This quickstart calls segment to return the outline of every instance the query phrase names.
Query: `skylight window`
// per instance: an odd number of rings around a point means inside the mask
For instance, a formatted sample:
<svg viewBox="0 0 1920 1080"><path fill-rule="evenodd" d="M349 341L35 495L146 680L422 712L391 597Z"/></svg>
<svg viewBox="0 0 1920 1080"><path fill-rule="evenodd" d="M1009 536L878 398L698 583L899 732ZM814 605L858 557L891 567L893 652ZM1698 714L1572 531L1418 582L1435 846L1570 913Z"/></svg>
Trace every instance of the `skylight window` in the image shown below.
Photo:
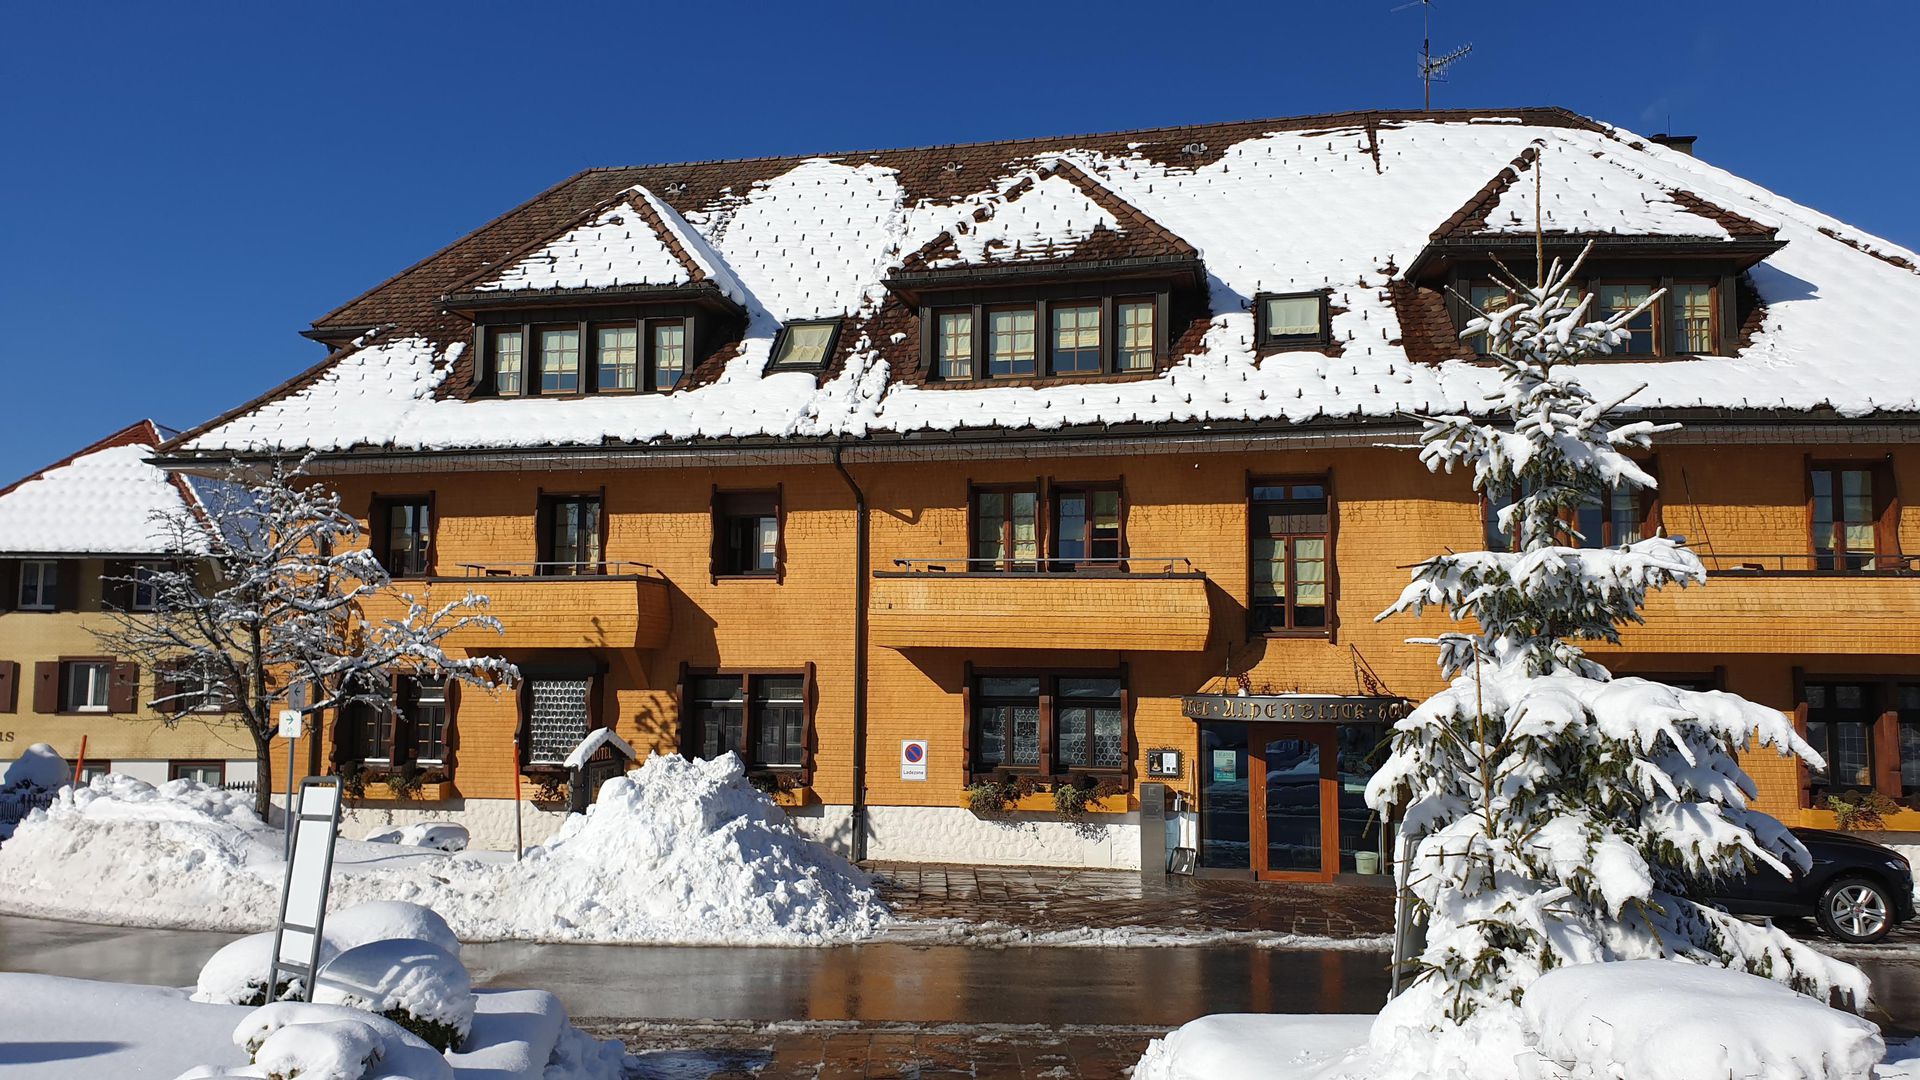
<svg viewBox="0 0 1920 1080"><path fill-rule="evenodd" d="M1326 346L1329 340L1328 315L1325 293L1263 294L1255 297L1256 332L1258 347L1263 351Z"/></svg>
<svg viewBox="0 0 1920 1080"><path fill-rule="evenodd" d="M782 370L819 370L826 367L831 357L839 325L838 319L789 323L776 341L772 368Z"/></svg>

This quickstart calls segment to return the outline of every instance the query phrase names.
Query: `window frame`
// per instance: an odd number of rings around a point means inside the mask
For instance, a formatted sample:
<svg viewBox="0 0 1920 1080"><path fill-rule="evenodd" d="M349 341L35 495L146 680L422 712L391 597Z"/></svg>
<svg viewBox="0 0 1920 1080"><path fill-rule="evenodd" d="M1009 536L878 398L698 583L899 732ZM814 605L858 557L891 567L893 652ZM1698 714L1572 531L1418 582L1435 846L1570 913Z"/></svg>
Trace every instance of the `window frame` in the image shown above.
<svg viewBox="0 0 1920 1080"><path fill-rule="evenodd" d="M1658 535L1663 528L1663 509L1662 488L1654 487L1633 490L1634 509L1640 539ZM1489 550L1511 553L1519 550L1519 540L1513 537L1505 537L1506 543L1504 548L1495 544L1493 499L1484 491L1478 493L1477 502L1481 513L1483 541ZM1618 547L1620 542L1615 532L1612 508L1613 501L1621 489L1617 485L1603 488L1602 515L1602 534L1597 544L1583 546L1579 550L1597 550ZM1657 456L1635 462L1657 480L1659 476ZM1563 515L1562 520L1577 528L1579 510L1574 510L1571 519Z"/></svg>
<svg viewBox="0 0 1920 1080"><path fill-rule="evenodd" d="M1260 291L1255 293L1252 299L1255 328L1255 356L1266 356L1284 352L1322 350L1330 347L1332 338L1330 324L1330 290L1279 292ZM1315 299L1318 304L1318 333L1311 335L1287 335L1275 337L1269 333L1267 304L1271 301L1310 299Z"/></svg>
<svg viewBox="0 0 1920 1080"><path fill-rule="evenodd" d="M538 381L525 396L548 398L567 398L580 396L591 392L587 375L588 357L586 322L555 321L531 323L532 341L538 345L533 350L532 376ZM547 351L545 339L548 333L572 333L574 342L574 386L570 389L558 388L549 391L544 385L547 374Z"/></svg>
<svg viewBox="0 0 1920 1080"><path fill-rule="evenodd" d="M536 560L531 577L582 577L605 576L607 572L607 542L609 530L605 488L595 491L548 492L543 489L537 493L536 526ZM572 570L556 570L562 563L556 559L556 510L559 506L592 503L596 509L595 538L596 558L566 563Z"/></svg>
<svg viewBox="0 0 1920 1080"><path fill-rule="evenodd" d="M1118 479L1108 481L1047 483L1042 493L1043 505L1048 518L1042 541L1043 562L1048 572L1124 572L1127 565L1127 505L1125 485ZM1087 499L1087 513L1083 523L1080 540L1089 554L1084 560L1069 562L1060 553L1060 542L1065 534L1061 516L1062 497L1083 496ZM1091 554L1095 549L1095 496L1110 493L1115 497L1115 518L1114 557L1103 561L1101 556Z"/></svg>
<svg viewBox="0 0 1920 1080"><path fill-rule="evenodd" d="M835 358L843 321L840 317L811 319L797 319L785 323L776 335L770 351L767 370L771 372L782 371L823 372L831 366ZM783 352L791 345L796 330L815 327L828 327L828 334L821 358L818 362L798 363L782 361Z"/></svg>
<svg viewBox="0 0 1920 1080"><path fill-rule="evenodd" d="M1138 749L1129 665L1124 662L1114 667L1077 668L976 666L970 661L963 665L962 706L964 713L963 761L966 782L1001 776L1029 777L1044 782L1063 783L1078 775L1125 780L1130 793ZM1062 766L1058 754L1059 680L1064 679L1110 679L1118 682L1117 704L1121 715L1121 763L1117 766ZM987 764L978 759L980 740L979 707L996 702L1026 701L1009 697L988 698L981 689L983 679L1028 678L1038 679L1038 765ZM1003 745L1010 754L1013 739L1009 727ZM1087 745L1090 760L1092 750L1091 729ZM1104 702L1116 699L1071 699Z"/></svg>
<svg viewBox="0 0 1920 1080"><path fill-rule="evenodd" d="M20 562L14 609L25 612L54 612L59 610L61 560L29 559ZM37 599L35 603L30 604L26 602L29 568L38 568L34 574Z"/></svg>
<svg viewBox="0 0 1920 1080"><path fill-rule="evenodd" d="M1793 720L1797 732L1811 743L1809 724L1815 721L1812 715L1809 690L1814 686L1860 685L1870 697L1862 708L1863 719L1840 722L1863 723L1866 728L1867 772L1869 779L1866 785L1850 784L1817 783L1814 772L1803 763L1795 762L1800 775L1801 805L1803 809L1823 809L1826 795L1873 789L1909 808L1920 807L1920 790L1910 793L1905 790L1902 762L1900 732L1903 725L1899 697L1902 687L1920 687L1920 675L1900 675L1837 673L1810 674L1795 667ZM1834 732L1830 731L1824 746L1814 746L1827 757L1831 769Z"/></svg>
<svg viewBox="0 0 1920 1080"><path fill-rule="evenodd" d="M1806 508L1808 555L1812 570L1817 573L1867 573L1900 571L1907 566L1899 540L1900 499L1890 455L1873 458L1819 458L1809 455L1805 461ZM1872 486L1874 549L1869 559L1877 565L1851 568L1845 564L1852 552L1844 547L1836 548L1828 555L1821 555L1817 530L1815 474L1826 473L1831 477L1831 497L1836 503L1843 498L1843 472L1855 470L1867 472ZM1831 560L1831 565L1822 565L1822 559Z"/></svg>
<svg viewBox="0 0 1920 1080"><path fill-rule="evenodd" d="M710 583L731 579L748 580L772 579L777 583L783 583L786 569L786 511L783 482L770 489L723 489L716 485L712 489L710 504ZM739 569L729 559L736 550L732 542L734 521L752 518L756 524L770 516L774 522L774 567L768 568ZM751 500L771 500L771 513L741 508Z"/></svg>
<svg viewBox="0 0 1920 1080"><path fill-rule="evenodd" d="M917 301L922 381L927 386L959 388L1009 384L1052 384L1149 377L1165 367L1172 348L1168 330L1172 308L1172 286L1152 280L1124 279L1106 282L1062 283L1017 289L987 287L969 290L946 290ZM1100 334L1098 370L1062 373L1055 371L1052 308L1064 306L1097 306ZM1035 352L1033 373L993 375L988 350L991 340L989 317L993 312L1028 309L1034 318ZM1147 367L1121 368L1118 320L1119 306L1129 303L1149 304L1152 312L1152 356ZM942 371L940 316L970 313L971 375L955 377Z"/></svg>
<svg viewBox="0 0 1920 1080"><path fill-rule="evenodd" d="M976 331L983 346L980 354L981 366L975 379L989 383L1038 378L1047 362L1048 344L1043 336L1046 310L1041 304L999 303L983 305L982 314L984 322ZM1032 365L1033 371L993 374L994 355L992 350L995 334L991 324L993 316L1000 314L1018 314L1024 313L1033 320L1029 332L1033 338L1032 351L1026 362Z"/></svg>
<svg viewBox="0 0 1920 1080"><path fill-rule="evenodd" d="M1616 262L1573 286L1576 294L1593 294L1597 319L1599 289L1609 285L1650 285L1652 290L1665 290L1665 295L1651 307L1653 352L1615 352L1592 358L1587 362L1644 361L1655 359L1684 359L1706 355L1731 355L1735 343L1730 334L1737 331L1740 317L1736 301L1739 291L1738 274L1718 272L1710 267L1676 267L1668 263L1645 259ZM1672 303L1677 285L1705 285L1710 291L1712 350L1705 353L1679 352L1672 349ZM1463 269L1448 278L1446 299L1456 337L1474 315L1468 290L1486 285L1492 267ZM1524 266L1513 264L1522 275L1531 272L1531 260ZM1486 353L1475 351L1470 355L1476 360L1485 358Z"/></svg>
<svg viewBox="0 0 1920 1080"><path fill-rule="evenodd" d="M68 715L112 715L112 685L116 661L110 657L62 657L57 661L59 685L58 700L58 713ZM83 666L100 669L101 675L98 686L101 701L99 705L75 705L73 691L73 671Z"/></svg>
<svg viewBox="0 0 1920 1080"><path fill-rule="evenodd" d="M219 778L209 786L223 788L226 782L226 764L224 760L210 759L181 759L168 762L168 775L169 781L181 779L183 769L214 769Z"/></svg>
<svg viewBox="0 0 1920 1080"><path fill-rule="evenodd" d="M158 609L159 594L155 585L151 579L151 575L165 572L169 567L168 563L158 560L136 560L129 566L128 601L128 610L137 613L151 613ZM145 601L141 599L143 589L147 593Z"/></svg>
<svg viewBox="0 0 1920 1080"><path fill-rule="evenodd" d="M969 483L966 506L966 572L983 574L1041 573L1120 574L1128 573L1130 502L1124 476L1098 479L1060 481L1041 476L1029 482ZM1095 556L1069 562L1059 554L1061 493L1094 495L1109 492L1117 496L1117 558L1102 564ZM1033 495L1035 502L1034 558L1028 560L1017 556L1013 531L1016 517L1010 512L1003 515L1000 533L1002 556L990 564L981 553L978 533L982 518L979 498L983 495ZM1084 533L1091 550L1091 532Z"/></svg>
<svg viewBox="0 0 1920 1080"><path fill-rule="evenodd" d="M1118 354L1112 339L1111 309L1115 307L1110 298L1095 298L1050 302L1046 305L1045 352L1044 372L1047 377L1076 379L1118 372ZM1089 370L1076 369L1062 372L1059 367L1059 358L1062 354L1056 334L1058 314L1067 310L1092 311L1095 322L1094 367ZM1067 350L1078 354L1085 350Z"/></svg>
<svg viewBox="0 0 1920 1080"><path fill-rule="evenodd" d="M1248 631L1249 638L1333 638L1337 624L1336 605L1337 594L1336 549L1338 513L1332 473L1313 475L1249 475L1246 490L1247 540L1247 597ZM1285 543L1286 580L1280 599L1281 625L1263 628L1261 612L1273 608L1256 597L1254 544L1261 539L1272 540L1277 537L1261 528L1257 507L1269 503L1299 501L1292 498L1285 500L1256 500L1255 491L1266 486L1292 488L1316 484L1323 490L1325 529L1320 533L1304 532L1280 534ZM1299 539L1319 539L1322 543L1323 623L1318 626L1301 626L1295 614L1295 590L1299 582L1295 546Z"/></svg>
<svg viewBox="0 0 1920 1080"><path fill-rule="evenodd" d="M564 760L550 762L532 760L535 749L533 726L533 691L536 683L564 681L585 683L585 723L583 737L610 724L603 721L606 668L605 663L596 661L588 664L522 664L523 678L516 697L518 716L515 728L519 769L524 775L551 776L565 774ZM454 719L449 715L449 732Z"/></svg>
<svg viewBox="0 0 1920 1080"><path fill-rule="evenodd" d="M737 744L722 751L735 753L750 773L792 777L803 785L811 783L815 764L816 722L818 691L817 666L811 661L796 667L695 667L682 662L677 695L680 748L684 756L705 760L697 704L718 699L693 697L694 686L702 679L739 679L740 733ZM762 679L799 679L802 716L800 760L794 763L768 763L758 759L762 718L758 706L768 701L758 693Z"/></svg>
<svg viewBox="0 0 1920 1080"><path fill-rule="evenodd" d="M472 392L476 397L569 399L602 394L617 396L673 392L688 383L697 364L702 313L693 305L675 303L653 306L615 305L507 312L481 312L476 318L472 348L475 352ZM541 330L577 330L579 347L576 389L541 392L542 366L539 344ZM634 388L603 386L600 377L600 330L632 328L636 333L636 372ZM499 386L496 342L500 334L518 333L521 344L519 389L505 392ZM681 367L673 384L663 385L658 364L659 351L655 331L662 328L678 328L681 335Z"/></svg>
<svg viewBox="0 0 1920 1080"><path fill-rule="evenodd" d="M418 580L435 576L437 550L437 518L434 492L420 494L374 494L370 500L369 517L370 545L376 558L391 577L397 580ZM422 564L417 572L410 570L404 573L394 565L392 546L393 512L401 509L419 510L425 517L424 539L419 549Z"/></svg>

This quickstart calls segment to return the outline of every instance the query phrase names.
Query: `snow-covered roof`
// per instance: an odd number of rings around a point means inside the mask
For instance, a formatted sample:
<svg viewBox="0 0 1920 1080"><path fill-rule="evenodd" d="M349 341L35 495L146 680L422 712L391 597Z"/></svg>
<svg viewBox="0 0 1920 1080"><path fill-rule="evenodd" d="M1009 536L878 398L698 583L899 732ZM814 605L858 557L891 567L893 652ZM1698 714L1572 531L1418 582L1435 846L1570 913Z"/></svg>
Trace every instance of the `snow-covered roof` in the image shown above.
<svg viewBox="0 0 1920 1080"><path fill-rule="evenodd" d="M0 555L120 555L169 553L164 530L156 527L155 514L190 514L190 493L183 481L148 463L165 436L151 420L142 420L0 490Z"/></svg>
<svg viewBox="0 0 1920 1080"><path fill-rule="evenodd" d="M1140 424L1369 420L1416 410L1477 408L1493 378L1446 331L1408 313L1406 271L1443 233L1450 244L1532 232L1535 166L1541 173L1548 233L1767 245L1748 275L1759 305L1733 356L1606 363L1583 377L1603 397L1646 383L1639 407L1753 410L1831 408L1846 416L1920 411L1907 328L1920 318L1920 257L1674 149L1556 109L1490 113L1363 113L951 147L589 171L553 189L319 321L315 334L384 327L322 368L183 438L170 449L210 453L271 447L440 449L544 446ZM1152 378L946 387L920 377L916 320L885 284L903 272L1084 259L1183 254L1204 263L1206 311L1172 329L1174 356ZM741 341L724 343L674 394L470 401L466 324L446 314L442 296L486 278L490 288L592 288L687 272L669 236L712 278L727 280L748 317ZM1257 355L1251 301L1256 292L1327 292L1332 342L1326 350ZM825 375L767 371L772 343L788 320L845 316L839 353Z"/></svg>

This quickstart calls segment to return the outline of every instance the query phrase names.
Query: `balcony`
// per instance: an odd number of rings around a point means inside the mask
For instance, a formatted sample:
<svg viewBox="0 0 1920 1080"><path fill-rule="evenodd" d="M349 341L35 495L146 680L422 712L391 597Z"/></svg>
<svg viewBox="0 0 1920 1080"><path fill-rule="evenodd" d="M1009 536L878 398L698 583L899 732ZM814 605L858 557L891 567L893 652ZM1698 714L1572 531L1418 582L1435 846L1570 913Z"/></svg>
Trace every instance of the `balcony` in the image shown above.
<svg viewBox="0 0 1920 1080"><path fill-rule="evenodd" d="M369 620L403 617L405 609L397 593L407 591L428 606L456 601L470 591L487 596L491 603L477 611L499 619L503 633L480 627L466 627L445 637L446 646L477 652L511 649L656 649L666 644L671 628L671 608L667 580L656 568L638 562L588 564L548 563L459 564L462 575L396 582L393 591L363 600L363 612Z"/></svg>
<svg viewBox="0 0 1920 1080"><path fill-rule="evenodd" d="M1183 558L1131 558L1065 566L1042 560L1021 571L973 569L978 563L964 559L899 559L891 570L874 570L869 606L870 636L875 643L892 648L1000 648L1065 650L1203 651L1211 623L1206 577Z"/></svg>
<svg viewBox="0 0 1920 1080"><path fill-rule="evenodd" d="M1732 554L1696 551L1709 572L1707 585L1650 593L1643 611L1647 625L1622 629L1626 650L1693 653L1910 655L1920 650L1920 557L1877 557L1872 568L1834 569L1809 554Z"/></svg>

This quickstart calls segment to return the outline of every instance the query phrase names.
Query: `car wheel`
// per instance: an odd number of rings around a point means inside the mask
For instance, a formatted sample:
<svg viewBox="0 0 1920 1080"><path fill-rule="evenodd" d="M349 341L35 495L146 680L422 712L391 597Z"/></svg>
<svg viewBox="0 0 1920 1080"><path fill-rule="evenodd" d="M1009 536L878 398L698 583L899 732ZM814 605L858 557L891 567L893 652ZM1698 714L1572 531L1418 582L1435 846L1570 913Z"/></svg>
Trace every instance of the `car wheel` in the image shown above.
<svg viewBox="0 0 1920 1080"><path fill-rule="evenodd" d="M1883 940L1894 926L1892 899L1884 887L1878 883L1864 878L1850 877L1836 880L1823 891L1816 914L1820 926L1828 935L1843 942L1860 944L1873 943Z"/></svg>

